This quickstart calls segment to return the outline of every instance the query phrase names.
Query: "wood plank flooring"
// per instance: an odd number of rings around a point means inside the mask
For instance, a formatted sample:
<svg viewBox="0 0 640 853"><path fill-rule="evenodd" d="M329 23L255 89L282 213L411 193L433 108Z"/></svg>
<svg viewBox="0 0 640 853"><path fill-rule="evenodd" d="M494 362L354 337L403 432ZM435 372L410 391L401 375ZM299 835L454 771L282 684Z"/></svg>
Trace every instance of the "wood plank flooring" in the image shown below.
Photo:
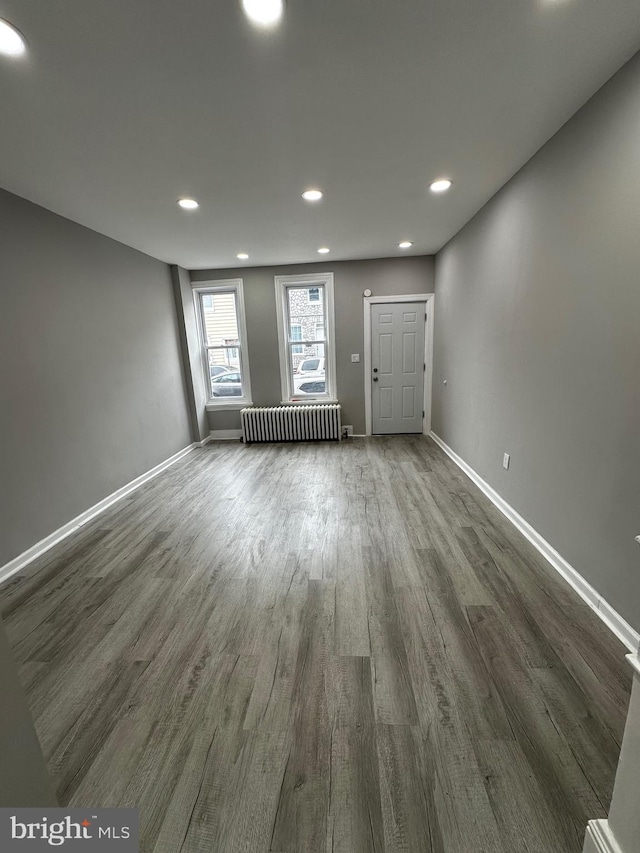
<svg viewBox="0 0 640 853"><path fill-rule="evenodd" d="M62 804L73 806L137 806L140 810L143 852L153 853L580 853L587 820L605 816L612 790L631 684L622 645L477 489L428 438L408 436L334 443L254 445L219 443L197 450L0 587L0 601L46 757Z"/></svg>

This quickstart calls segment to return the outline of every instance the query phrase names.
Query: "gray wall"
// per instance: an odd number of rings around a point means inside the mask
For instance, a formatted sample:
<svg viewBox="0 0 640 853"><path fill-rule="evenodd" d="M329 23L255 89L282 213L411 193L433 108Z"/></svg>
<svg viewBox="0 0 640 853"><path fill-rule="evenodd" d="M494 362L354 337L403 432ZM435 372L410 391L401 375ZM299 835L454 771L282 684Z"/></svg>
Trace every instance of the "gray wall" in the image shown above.
<svg viewBox="0 0 640 853"><path fill-rule="evenodd" d="M0 396L2 415L0 422L0 566L123 485L189 444L191 440L187 411L176 314L169 268L160 262L0 190Z"/></svg>
<svg viewBox="0 0 640 853"><path fill-rule="evenodd" d="M401 258L338 262L259 268L192 271L191 276L193 282L239 278L243 279L253 403L257 405L277 405L281 400L279 358L276 317L274 276L330 271L334 273L336 329L336 352L338 397L343 408L343 423L353 424L355 434L363 434L365 430L364 397L364 357L363 290L369 289L377 296L434 291L434 261L432 257L417 256ZM239 413L235 412L209 412L211 429L235 429L240 427ZM360 364L351 363L351 353L360 353Z"/></svg>
<svg viewBox="0 0 640 853"><path fill-rule="evenodd" d="M626 65L494 198L437 256L434 396L434 431L480 474L572 564L634 628L640 629L640 548L633 539L640 531L640 64L639 55ZM511 470L501 468L503 451L511 452Z"/></svg>

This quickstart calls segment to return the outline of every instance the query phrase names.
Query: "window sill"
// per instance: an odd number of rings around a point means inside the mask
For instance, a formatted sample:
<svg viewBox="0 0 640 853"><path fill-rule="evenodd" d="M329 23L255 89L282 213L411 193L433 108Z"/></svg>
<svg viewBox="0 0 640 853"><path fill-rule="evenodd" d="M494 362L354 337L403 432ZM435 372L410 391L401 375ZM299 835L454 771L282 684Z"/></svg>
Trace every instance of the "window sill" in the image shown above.
<svg viewBox="0 0 640 853"><path fill-rule="evenodd" d="M281 401L281 405L335 405L339 403L339 400L335 399L306 397L308 398L302 399Z"/></svg>
<svg viewBox="0 0 640 853"><path fill-rule="evenodd" d="M209 401L206 405L206 411L210 412L215 411L234 411L253 406L252 402L248 400L239 401L229 402L225 401L215 402Z"/></svg>

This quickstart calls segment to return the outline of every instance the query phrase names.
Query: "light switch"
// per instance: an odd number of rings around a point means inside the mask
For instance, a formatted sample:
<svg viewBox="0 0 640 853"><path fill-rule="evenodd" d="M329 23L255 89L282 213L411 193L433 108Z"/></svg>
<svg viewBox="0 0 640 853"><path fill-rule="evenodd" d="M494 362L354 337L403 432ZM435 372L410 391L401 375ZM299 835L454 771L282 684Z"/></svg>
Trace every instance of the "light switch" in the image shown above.
<svg viewBox="0 0 640 853"><path fill-rule="evenodd" d="M360 354L356 353L355 354L351 354L351 362L354 363L359 363L360 361Z"/></svg>

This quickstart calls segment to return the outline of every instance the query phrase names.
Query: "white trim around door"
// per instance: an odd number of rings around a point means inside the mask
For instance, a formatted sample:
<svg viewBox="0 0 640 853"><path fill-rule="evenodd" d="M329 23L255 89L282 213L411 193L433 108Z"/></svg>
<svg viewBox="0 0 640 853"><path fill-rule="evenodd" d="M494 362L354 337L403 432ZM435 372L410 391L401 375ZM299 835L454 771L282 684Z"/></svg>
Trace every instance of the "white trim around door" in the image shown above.
<svg viewBox="0 0 640 853"><path fill-rule="evenodd" d="M382 303L402 303L421 302L426 304L425 352L424 357L425 368L423 434L429 434L431 430L431 413L433 361L434 311L434 298L435 294L431 293L364 297L364 352L365 400L365 435L372 435L371 375L371 305Z"/></svg>

